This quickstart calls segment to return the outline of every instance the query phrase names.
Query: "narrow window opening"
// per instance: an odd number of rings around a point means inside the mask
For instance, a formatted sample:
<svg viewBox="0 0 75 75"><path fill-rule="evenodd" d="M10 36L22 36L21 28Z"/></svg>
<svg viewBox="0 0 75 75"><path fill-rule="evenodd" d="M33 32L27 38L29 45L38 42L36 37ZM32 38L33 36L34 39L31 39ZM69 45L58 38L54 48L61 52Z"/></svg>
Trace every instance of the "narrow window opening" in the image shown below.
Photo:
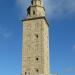
<svg viewBox="0 0 75 75"><path fill-rule="evenodd" d="M37 39L38 38L38 34L36 34Z"/></svg>
<svg viewBox="0 0 75 75"><path fill-rule="evenodd" d="M31 1L32 6L33 5L33 1Z"/></svg>
<svg viewBox="0 0 75 75"><path fill-rule="evenodd" d="M35 59L38 61L38 58Z"/></svg>
<svg viewBox="0 0 75 75"><path fill-rule="evenodd" d="M33 15L35 15L35 11L33 11Z"/></svg>
<svg viewBox="0 0 75 75"><path fill-rule="evenodd" d="M27 10L28 15L30 15L30 6Z"/></svg>
<svg viewBox="0 0 75 75"><path fill-rule="evenodd" d="M25 71L25 75L27 74Z"/></svg>
<svg viewBox="0 0 75 75"><path fill-rule="evenodd" d="M36 68L36 72L39 72L38 68L37 70Z"/></svg>

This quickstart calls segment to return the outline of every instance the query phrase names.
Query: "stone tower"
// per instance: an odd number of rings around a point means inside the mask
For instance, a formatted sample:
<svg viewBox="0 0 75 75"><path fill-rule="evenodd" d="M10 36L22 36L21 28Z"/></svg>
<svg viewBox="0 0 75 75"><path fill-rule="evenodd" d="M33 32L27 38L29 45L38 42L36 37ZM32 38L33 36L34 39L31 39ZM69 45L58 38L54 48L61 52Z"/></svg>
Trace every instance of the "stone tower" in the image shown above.
<svg viewBox="0 0 75 75"><path fill-rule="evenodd" d="M27 12L27 18L23 20L23 42L22 57L22 75L49 75L49 42L48 44L49 40L48 29L49 26L47 21L45 17L45 9L44 9L42 0L31 0L31 5L28 7Z"/></svg>

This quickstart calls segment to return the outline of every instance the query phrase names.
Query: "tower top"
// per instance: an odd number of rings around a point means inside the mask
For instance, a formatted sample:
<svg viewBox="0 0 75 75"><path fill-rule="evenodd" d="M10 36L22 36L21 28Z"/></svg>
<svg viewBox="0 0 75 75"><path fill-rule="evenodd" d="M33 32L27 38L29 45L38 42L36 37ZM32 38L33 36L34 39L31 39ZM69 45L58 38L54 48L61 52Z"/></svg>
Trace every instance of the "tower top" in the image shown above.
<svg viewBox="0 0 75 75"><path fill-rule="evenodd" d="M43 6L43 2L42 1L44 0L31 0L31 3L32 5Z"/></svg>
<svg viewBox="0 0 75 75"><path fill-rule="evenodd" d="M43 0L31 0L31 5L28 7L27 12L27 16L28 18L39 17L45 16L45 10L43 6Z"/></svg>

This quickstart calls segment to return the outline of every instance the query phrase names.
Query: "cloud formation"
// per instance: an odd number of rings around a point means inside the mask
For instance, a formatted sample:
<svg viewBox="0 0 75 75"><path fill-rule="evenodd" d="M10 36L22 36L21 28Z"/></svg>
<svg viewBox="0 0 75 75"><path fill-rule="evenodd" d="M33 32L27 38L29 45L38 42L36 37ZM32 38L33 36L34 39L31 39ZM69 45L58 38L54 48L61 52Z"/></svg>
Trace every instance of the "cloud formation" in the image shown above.
<svg viewBox="0 0 75 75"><path fill-rule="evenodd" d="M47 11L46 14L47 12L48 16L53 17L60 17L64 16L75 13L75 7L74 9L75 5L75 0L44 0L45 7Z"/></svg>
<svg viewBox="0 0 75 75"><path fill-rule="evenodd" d="M64 16L75 13L75 0L44 0L44 4L46 11L47 16L52 17L60 17ZM26 9L28 5L29 5L31 0L17 0L18 7L19 5L20 7L24 14L26 11ZM24 13L24 11L25 11L25 12Z"/></svg>

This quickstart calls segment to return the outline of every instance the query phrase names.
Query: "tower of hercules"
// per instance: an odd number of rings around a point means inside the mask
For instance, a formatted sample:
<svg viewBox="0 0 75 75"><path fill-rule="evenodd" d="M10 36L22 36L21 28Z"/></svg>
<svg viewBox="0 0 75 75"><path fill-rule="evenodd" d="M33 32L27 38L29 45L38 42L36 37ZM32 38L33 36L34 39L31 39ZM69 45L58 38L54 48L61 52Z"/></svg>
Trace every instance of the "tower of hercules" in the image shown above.
<svg viewBox="0 0 75 75"><path fill-rule="evenodd" d="M23 44L22 53L22 75L50 75L49 72L49 37L48 30L49 26L45 16L45 8L43 6L43 0L31 0L31 4L27 9L27 17L22 21L23 23L23 41L22 46Z"/></svg>

